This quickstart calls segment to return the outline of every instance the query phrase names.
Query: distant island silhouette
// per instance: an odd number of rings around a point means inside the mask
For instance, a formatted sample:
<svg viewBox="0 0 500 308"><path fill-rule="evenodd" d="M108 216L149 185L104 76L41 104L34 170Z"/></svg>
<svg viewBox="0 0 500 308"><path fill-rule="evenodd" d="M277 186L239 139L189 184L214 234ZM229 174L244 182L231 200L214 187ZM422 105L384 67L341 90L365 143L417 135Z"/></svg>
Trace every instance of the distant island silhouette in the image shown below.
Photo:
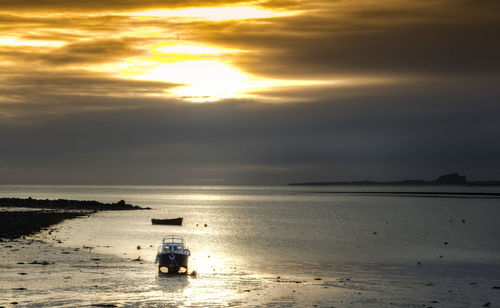
<svg viewBox="0 0 500 308"><path fill-rule="evenodd" d="M388 185L411 186L449 185L460 186L500 186L500 181L496 180L488 181L467 181L466 176L458 173L451 173L440 176L434 180L430 181L420 180L421 179L413 180L387 181L371 181L367 180L361 181L340 181L318 182L289 183L290 186L336 186L359 185L367 186L368 185Z"/></svg>

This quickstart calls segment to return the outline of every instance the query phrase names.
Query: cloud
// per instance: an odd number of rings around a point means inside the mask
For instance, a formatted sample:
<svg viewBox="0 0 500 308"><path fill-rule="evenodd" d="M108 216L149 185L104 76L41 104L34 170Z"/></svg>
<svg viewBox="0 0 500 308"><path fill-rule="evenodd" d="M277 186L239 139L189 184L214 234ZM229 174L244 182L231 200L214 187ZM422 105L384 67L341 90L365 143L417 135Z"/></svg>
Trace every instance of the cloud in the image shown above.
<svg viewBox="0 0 500 308"><path fill-rule="evenodd" d="M151 8L167 8L190 7L206 6L229 5L234 5L240 3L247 3L243 1L213 0L171 0L167 2L156 0L133 1L123 0L114 0L100 1L96 0L78 1L50 0L43 1L31 0L23 1L22 6L18 1L12 0L4 0L1 5L4 11L26 11L49 12L59 11L72 12L79 11L90 12L111 11L120 11L141 10Z"/></svg>
<svg viewBox="0 0 500 308"><path fill-rule="evenodd" d="M187 104L164 99L152 99L148 102L138 98L128 100L108 98L100 98L103 105L122 104L136 106L130 110L126 108L80 112L76 115L61 114L57 117L23 126L5 126L0 132L3 147L1 161L11 169L25 175L30 168L43 167L47 172L46 182L65 183L69 173L80 175L73 181L80 183L116 183L185 184L208 183L231 184L282 184L292 180L365 179L391 179L401 177L416 177L427 178L443 172L456 170L467 173L471 178L492 178L498 170L498 156L500 149L499 107L488 99L489 93L463 97L466 89L452 96L433 90L425 90L418 96L414 96L406 89L397 94L367 97L350 96L341 99L289 104L263 104L252 101L228 101L215 104ZM23 176L3 176L1 182L30 182ZM75 100L69 106L78 106L81 101ZM468 104L472 98L477 104Z"/></svg>
<svg viewBox="0 0 500 308"><path fill-rule="evenodd" d="M116 78L112 78L102 74L95 74L87 72L75 71L56 72L35 70L31 71L22 70L22 72L15 74L9 73L0 87L0 122L18 125L23 124L31 124L48 119L57 118L64 116L77 116L81 113L110 110L143 108L144 105L158 103L147 97L164 96L167 90L178 85L163 82L141 81L134 81ZM138 97L144 99L138 101Z"/></svg>
<svg viewBox="0 0 500 308"><path fill-rule="evenodd" d="M500 52L500 43L495 38L495 29L500 27L500 23L494 12L498 5L491 2L480 6L465 2L447 1L410 3L406 1L394 1L382 4L361 5L357 2L338 1L327 4L323 2L313 2L304 14L261 22L228 22L224 24L202 24L199 33L202 38L213 43L233 45L251 51L236 59L238 65L255 74L277 77L304 76L383 74L409 75L414 74L426 75L433 74L474 74L498 72L500 68L500 63L495 55Z"/></svg>
<svg viewBox="0 0 500 308"><path fill-rule="evenodd" d="M387 180L412 177L431 179L442 172L454 171L467 173L470 178L495 178L499 171L500 139L498 96L500 44L496 38L498 4L494 1L375 2L371 1L277 1L258 1L261 7L286 10L300 10L300 14L274 18L218 21L186 20L180 23L167 18L143 19L120 14L148 7L165 7L164 2L96 1L25 1L20 8L18 2L3 1L0 17L0 35L9 38L0 49L0 183L171 184L282 184L293 181L322 180ZM200 58L223 61L249 74L286 81L277 86L253 90L251 98L239 99L230 98L207 104L189 104L167 92L180 84L136 80L123 75L113 65L151 55L147 45L178 40L243 51L218 55L199 55ZM168 7L217 5L228 1L172 1ZM298 86L291 81L326 81ZM166 53L160 61L168 62L176 57Z"/></svg>

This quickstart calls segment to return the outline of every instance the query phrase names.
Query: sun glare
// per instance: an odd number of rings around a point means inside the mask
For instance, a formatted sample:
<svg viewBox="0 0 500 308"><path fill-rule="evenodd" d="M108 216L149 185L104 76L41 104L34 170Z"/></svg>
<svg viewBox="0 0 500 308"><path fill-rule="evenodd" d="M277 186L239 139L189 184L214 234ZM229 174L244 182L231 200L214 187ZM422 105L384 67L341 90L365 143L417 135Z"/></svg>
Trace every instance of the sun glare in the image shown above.
<svg viewBox="0 0 500 308"><path fill-rule="evenodd" d="M146 64L137 74L132 70L125 70L123 74L136 79L160 81L181 84L183 85L170 90L172 94L182 97L187 100L197 102L215 101L223 98L236 97L245 89L247 76L236 69L217 61L209 60L198 60L196 61L188 61L160 64L147 68Z"/></svg>
<svg viewBox="0 0 500 308"><path fill-rule="evenodd" d="M185 41L165 41L160 43L144 46L150 52L151 56L129 58L119 63L107 64L87 67L95 71L106 71L113 74L118 74L123 78L152 81L157 81L179 85L173 88L169 87L165 91L166 95L172 95L193 102L204 102L215 101L225 98L233 98L242 97L250 85L251 77L238 69L231 65L230 61L220 56L225 54L245 52L244 50L232 49Z"/></svg>
<svg viewBox="0 0 500 308"><path fill-rule="evenodd" d="M206 7L175 9L160 9L122 14L142 18L153 18L155 21L146 26L134 29L127 29L121 35L139 36L148 38L149 42L141 47L146 53L142 56L125 58L118 62L92 65L85 68L95 71L104 72L127 79L163 82L167 84L164 91L164 95L174 97L193 102L211 102L229 98L244 98L255 97L257 93L265 93L265 89L295 85L308 85L316 82L306 81L299 81L277 80L251 75L238 68L234 64L237 57L250 51L226 46L210 45L206 43L188 40L179 40L182 30L178 32L166 32L167 28L159 27L156 22L162 25L165 17L168 22L209 21L257 19L293 15L300 11L276 11L248 6L226 6L224 7ZM149 95L161 95L156 92Z"/></svg>

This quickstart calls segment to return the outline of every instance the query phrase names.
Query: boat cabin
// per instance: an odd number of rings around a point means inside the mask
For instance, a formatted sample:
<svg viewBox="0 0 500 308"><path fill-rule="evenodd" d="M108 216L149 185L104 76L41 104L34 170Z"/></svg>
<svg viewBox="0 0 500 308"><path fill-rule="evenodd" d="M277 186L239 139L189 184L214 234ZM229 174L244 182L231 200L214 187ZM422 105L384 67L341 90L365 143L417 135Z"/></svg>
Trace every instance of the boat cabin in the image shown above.
<svg viewBox="0 0 500 308"><path fill-rule="evenodd" d="M164 238L163 237L162 244L159 248L158 252L161 253L174 253L189 254L189 250L185 248L184 243L184 241L182 237L170 236L168 236Z"/></svg>

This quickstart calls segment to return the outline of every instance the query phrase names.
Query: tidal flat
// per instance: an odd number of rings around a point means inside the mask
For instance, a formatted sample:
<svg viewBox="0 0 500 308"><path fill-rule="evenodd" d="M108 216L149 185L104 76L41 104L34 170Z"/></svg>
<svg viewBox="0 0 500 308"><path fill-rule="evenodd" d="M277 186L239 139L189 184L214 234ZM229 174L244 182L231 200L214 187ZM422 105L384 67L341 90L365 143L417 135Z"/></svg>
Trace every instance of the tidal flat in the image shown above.
<svg viewBox="0 0 500 308"><path fill-rule="evenodd" d="M0 242L0 266L1 272L0 307L206 307L224 307L231 306L254 307L481 307L497 307L500 297L499 280L492 275L486 277L472 269L466 279L458 277L442 279L433 267L416 268L412 273L397 273L388 268L373 269L372 274L351 271L347 268L338 276L301 276L286 274L282 276L264 276L232 269L194 276L182 275L157 275L155 266L152 261L116 257L108 254L97 254L92 252L92 247L73 248L57 247L49 243L30 239L22 239Z"/></svg>
<svg viewBox="0 0 500 308"><path fill-rule="evenodd" d="M0 307L11 307L249 307L498 307L500 300L500 248L497 240L500 233L498 198L422 197L387 195L327 194L291 187L45 187L6 187L4 195L17 189L18 195L25 197L35 194L37 198L66 198L112 202L123 199L152 209L147 211L102 211L65 220L38 233L14 239L3 239L0 243ZM184 236L192 253L189 262L189 272L197 271L195 276L158 275L154 259L156 247L167 233ZM179 217L184 217L183 226L156 226L151 224L151 217Z"/></svg>

